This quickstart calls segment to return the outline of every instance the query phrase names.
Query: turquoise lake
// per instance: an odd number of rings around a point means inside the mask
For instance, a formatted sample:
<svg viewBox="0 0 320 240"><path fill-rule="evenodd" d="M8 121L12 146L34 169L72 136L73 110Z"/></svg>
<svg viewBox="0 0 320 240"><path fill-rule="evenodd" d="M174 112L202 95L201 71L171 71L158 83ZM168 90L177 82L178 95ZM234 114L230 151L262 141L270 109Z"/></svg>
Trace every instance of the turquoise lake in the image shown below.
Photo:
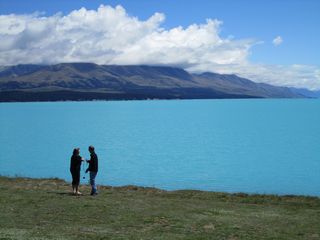
<svg viewBox="0 0 320 240"><path fill-rule="evenodd" d="M0 175L11 176L42 177L57 177L70 181L71 177L69 171L70 158L74 147L81 147L81 156L89 158L87 149L90 144L94 145L99 158L99 171L96 183L115 186L132 184L172 190L179 189L194 189L215 191L278 194L296 194L320 196L320 99L249 99L247 100L185 100L129 101L63 102L28 103L0 103Z"/></svg>

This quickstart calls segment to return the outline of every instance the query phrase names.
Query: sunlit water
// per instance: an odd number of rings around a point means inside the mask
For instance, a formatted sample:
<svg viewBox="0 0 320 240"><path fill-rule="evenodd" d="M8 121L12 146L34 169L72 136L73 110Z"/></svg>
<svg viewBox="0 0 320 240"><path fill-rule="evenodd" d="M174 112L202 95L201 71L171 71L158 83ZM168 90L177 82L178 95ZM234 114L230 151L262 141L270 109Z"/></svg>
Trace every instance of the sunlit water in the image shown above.
<svg viewBox="0 0 320 240"><path fill-rule="evenodd" d="M0 174L8 176L47 177L58 177L70 181L69 164L71 154L74 147L80 147L82 156L89 158L87 147L91 144L95 146L99 159L99 172L97 178L97 183L116 186L130 184L155 187L171 190L176 189L193 189L234 192L286 194L320 195L320 101L311 99L297 100L197 100L80 102L22 103L0 103Z"/></svg>

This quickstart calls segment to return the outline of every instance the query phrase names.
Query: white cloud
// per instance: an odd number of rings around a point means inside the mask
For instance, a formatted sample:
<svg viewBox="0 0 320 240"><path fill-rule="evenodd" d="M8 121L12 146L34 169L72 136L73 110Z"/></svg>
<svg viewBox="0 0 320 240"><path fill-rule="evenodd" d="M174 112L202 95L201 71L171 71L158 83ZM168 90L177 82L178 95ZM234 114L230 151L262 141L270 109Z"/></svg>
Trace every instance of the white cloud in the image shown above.
<svg viewBox="0 0 320 240"><path fill-rule="evenodd" d="M277 86L284 86L302 88L307 88L311 90L320 90L320 68L316 66L308 65L277 65L255 64L250 63L243 65L217 65L212 68L216 72L224 74L233 74L253 80L256 82L261 82L271 84Z"/></svg>
<svg viewBox="0 0 320 240"><path fill-rule="evenodd" d="M146 20L142 21L135 17L128 15L123 7L119 6L115 7L101 5L97 10L88 10L84 8L73 11L67 15L58 14L46 17L40 14L24 15L0 15L0 65L10 65L32 63L87 62L92 62L100 64L141 64L178 66L190 71L209 71L223 73L235 73L253 80L266 82L279 85L298 86L313 88L320 88L319 68L308 66L285 66L254 65L247 60L253 45L261 43L252 39L236 39L232 37L222 38L219 31L222 22L214 19L209 19L203 24L194 24L184 28L179 26L171 29L165 29L160 26L165 19L164 14L156 13ZM282 41L281 37L277 37L274 41L278 38Z"/></svg>
<svg viewBox="0 0 320 240"><path fill-rule="evenodd" d="M281 36L277 36L277 37L273 39L273 44L276 46L280 45L281 43L282 45L283 40Z"/></svg>

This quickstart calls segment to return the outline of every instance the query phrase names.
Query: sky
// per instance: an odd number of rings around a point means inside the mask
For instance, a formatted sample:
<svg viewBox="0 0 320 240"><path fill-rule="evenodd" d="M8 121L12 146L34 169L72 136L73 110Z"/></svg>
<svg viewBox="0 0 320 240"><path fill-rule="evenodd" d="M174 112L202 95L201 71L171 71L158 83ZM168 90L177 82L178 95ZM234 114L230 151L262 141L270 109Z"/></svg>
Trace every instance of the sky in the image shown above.
<svg viewBox="0 0 320 240"><path fill-rule="evenodd" d="M17 0L0 1L0 65L10 65L30 63L41 64L53 64L63 62L94 62L98 64L135 64L164 65L180 67L192 72L216 72L226 74L235 74L259 82L269 83L274 85L307 88L313 90L320 90L320 27L320 1L316 0L219 0L134 0L54 0L31 0L27 1Z"/></svg>

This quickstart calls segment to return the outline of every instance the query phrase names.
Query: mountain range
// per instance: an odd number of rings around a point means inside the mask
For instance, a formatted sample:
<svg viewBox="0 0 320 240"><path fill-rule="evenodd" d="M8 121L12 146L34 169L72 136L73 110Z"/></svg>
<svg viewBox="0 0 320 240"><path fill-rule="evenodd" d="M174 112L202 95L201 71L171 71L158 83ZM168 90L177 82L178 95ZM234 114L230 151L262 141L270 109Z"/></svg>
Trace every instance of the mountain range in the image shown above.
<svg viewBox="0 0 320 240"><path fill-rule="evenodd" d="M252 81L235 75L225 74L220 74L208 72L198 74L190 73L180 68L175 67L161 66L131 65L127 66L119 65L99 65L91 63L63 63L52 65L40 65L30 64L2 67L0 67L0 101L48 101L71 100L92 100L131 99L200 99L223 98L293 98L310 97L301 90L284 87L278 87L263 83L257 83Z"/></svg>

